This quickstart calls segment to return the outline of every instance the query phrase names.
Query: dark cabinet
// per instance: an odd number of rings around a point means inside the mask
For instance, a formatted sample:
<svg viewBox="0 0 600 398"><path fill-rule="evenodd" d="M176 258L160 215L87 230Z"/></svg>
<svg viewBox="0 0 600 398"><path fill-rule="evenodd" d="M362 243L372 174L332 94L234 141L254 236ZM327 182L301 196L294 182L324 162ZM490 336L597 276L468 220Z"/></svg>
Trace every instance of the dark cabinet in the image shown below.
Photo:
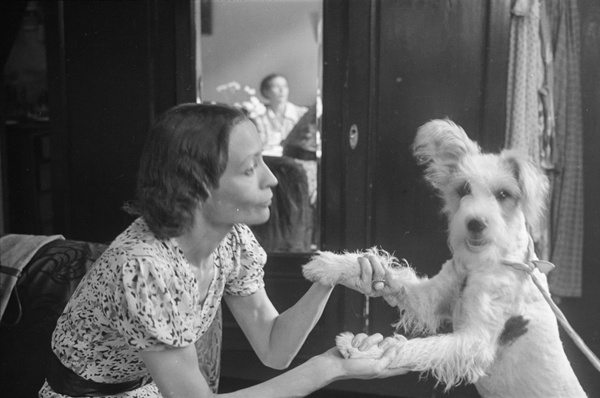
<svg viewBox="0 0 600 398"><path fill-rule="evenodd" d="M6 126L6 150L2 153L6 157L7 177L8 209L5 227L13 233L49 235L53 233L52 174L51 163L50 132L46 122L27 121L23 123L11 123Z"/></svg>
<svg viewBox="0 0 600 398"><path fill-rule="evenodd" d="M137 0L118 2L90 1L82 2L76 1L44 2L47 18L48 78L50 109L50 126L53 152L54 204L56 219L56 230L71 238L100 242L110 241L133 220L121 208L126 201L133 199L139 158L148 128L157 114L178 103L195 101L194 66L190 8L188 0L171 2Z"/></svg>
<svg viewBox="0 0 600 398"><path fill-rule="evenodd" d="M440 203L423 181L422 172L411 156L410 146L418 127L431 119L448 117L454 120L485 148L495 149L504 132L506 85L505 79L508 57L510 4L503 1L462 0L457 2L376 0L355 2L324 1L324 91L323 149L324 247L330 250L356 250L376 245L407 259L423 274L434 275L450 254L446 244L446 224L440 213ZM365 299L345 291L341 328L357 333L364 330L389 335L399 314L381 299ZM427 396L433 389L432 380L418 382L408 375L389 379L357 383L341 382L353 390L400 396ZM472 387L455 389L450 395L467 397L478 395ZM359 136L355 146L351 145L350 135Z"/></svg>

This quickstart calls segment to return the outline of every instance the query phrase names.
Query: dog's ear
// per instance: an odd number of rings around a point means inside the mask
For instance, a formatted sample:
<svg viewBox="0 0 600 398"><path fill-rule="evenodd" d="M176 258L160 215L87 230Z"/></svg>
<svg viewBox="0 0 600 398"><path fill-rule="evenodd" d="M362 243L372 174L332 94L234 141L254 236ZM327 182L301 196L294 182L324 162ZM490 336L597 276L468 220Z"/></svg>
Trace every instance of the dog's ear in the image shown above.
<svg viewBox="0 0 600 398"><path fill-rule="evenodd" d="M521 193L521 208L530 227L535 228L543 215L547 204L547 197L549 190L549 182L547 177L541 168L536 165L529 157L515 150L503 150L500 155L503 161L507 162L518 182Z"/></svg>
<svg viewBox="0 0 600 398"><path fill-rule="evenodd" d="M467 155L474 155L480 153L480 149L476 142L470 140L463 129L448 119L439 119L428 122L419 128L416 135L415 140L411 148L413 155L419 164L426 165L426 179L436 188L455 170L461 158Z"/></svg>

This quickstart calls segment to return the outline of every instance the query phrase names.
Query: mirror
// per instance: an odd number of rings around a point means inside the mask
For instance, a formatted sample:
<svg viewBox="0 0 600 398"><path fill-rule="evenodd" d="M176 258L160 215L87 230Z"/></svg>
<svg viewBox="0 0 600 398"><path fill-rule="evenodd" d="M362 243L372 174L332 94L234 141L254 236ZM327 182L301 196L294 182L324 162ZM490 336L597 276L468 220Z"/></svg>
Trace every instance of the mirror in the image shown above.
<svg viewBox="0 0 600 398"><path fill-rule="evenodd" d="M264 159L279 181L275 188L270 220L266 224L252 227L257 238L267 252L302 253L319 249L319 167L321 155L320 132L322 47L321 42L322 0L274 0L266 1L196 0L197 50L198 54L196 67L199 84L199 101L225 103L242 109L255 123L265 146Z"/></svg>

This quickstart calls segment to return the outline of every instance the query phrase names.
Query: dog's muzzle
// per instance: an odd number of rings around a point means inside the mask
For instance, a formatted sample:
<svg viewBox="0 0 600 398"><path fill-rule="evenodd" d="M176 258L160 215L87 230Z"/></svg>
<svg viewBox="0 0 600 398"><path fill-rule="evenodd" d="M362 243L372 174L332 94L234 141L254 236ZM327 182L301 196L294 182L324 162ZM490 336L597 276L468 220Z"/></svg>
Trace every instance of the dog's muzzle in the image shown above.
<svg viewBox="0 0 600 398"><path fill-rule="evenodd" d="M481 233L487 226L487 221L483 218L474 218L470 220L469 220L467 224L467 228L469 232L476 233Z"/></svg>

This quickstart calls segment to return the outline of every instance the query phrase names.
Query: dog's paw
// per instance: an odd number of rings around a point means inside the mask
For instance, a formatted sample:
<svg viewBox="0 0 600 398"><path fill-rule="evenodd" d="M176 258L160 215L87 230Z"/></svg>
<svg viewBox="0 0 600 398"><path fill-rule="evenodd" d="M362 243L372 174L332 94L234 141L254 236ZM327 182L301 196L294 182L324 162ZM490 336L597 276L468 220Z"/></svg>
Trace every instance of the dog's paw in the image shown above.
<svg viewBox="0 0 600 398"><path fill-rule="evenodd" d="M339 351L345 359L349 359L372 358L376 359L380 358L384 351L376 345L372 346L366 351L360 351L359 349L352 346L352 340L354 336L351 332L343 332L336 337L336 345Z"/></svg>
<svg viewBox="0 0 600 398"><path fill-rule="evenodd" d="M402 264L403 259L399 264L394 256L383 250L376 247L373 247L362 252L345 252L341 254L325 251L318 251L311 259L311 261L303 266L303 274L306 279L313 282L319 282L326 285L336 285L343 281L347 285L356 285L360 282L361 269L357 259L365 254L377 256L384 268L395 267Z"/></svg>
<svg viewBox="0 0 600 398"><path fill-rule="evenodd" d="M389 294L382 296L386 302L392 307L396 307L403 303L406 298L406 286L399 284L390 287L396 292Z"/></svg>
<svg viewBox="0 0 600 398"><path fill-rule="evenodd" d="M352 253L336 254L332 252L322 251L318 251L311 259L311 261L303 266L303 274L306 279L312 282L318 282L325 285L335 285L344 280L355 278L360 279L360 266L358 262L359 253Z"/></svg>

